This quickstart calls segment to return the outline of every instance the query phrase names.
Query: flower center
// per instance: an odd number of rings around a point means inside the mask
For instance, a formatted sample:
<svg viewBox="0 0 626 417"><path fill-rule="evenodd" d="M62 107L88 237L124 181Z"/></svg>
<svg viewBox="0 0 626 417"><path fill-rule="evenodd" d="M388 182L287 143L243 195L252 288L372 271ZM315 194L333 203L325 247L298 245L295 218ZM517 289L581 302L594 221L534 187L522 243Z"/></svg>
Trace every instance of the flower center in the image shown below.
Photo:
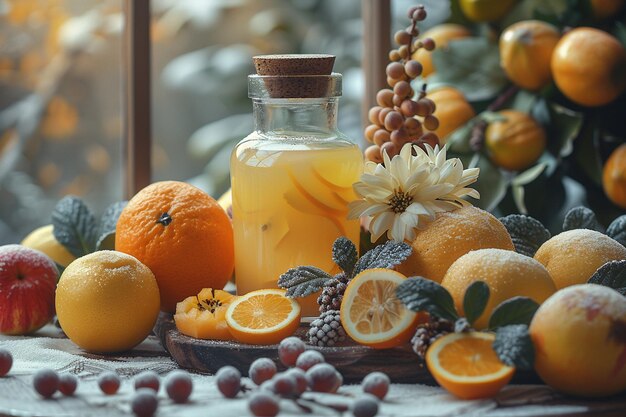
<svg viewBox="0 0 626 417"><path fill-rule="evenodd" d="M390 199L388 203L394 213L403 213L409 205L413 202L413 198L409 194L404 192L400 190L395 190L393 195Z"/></svg>

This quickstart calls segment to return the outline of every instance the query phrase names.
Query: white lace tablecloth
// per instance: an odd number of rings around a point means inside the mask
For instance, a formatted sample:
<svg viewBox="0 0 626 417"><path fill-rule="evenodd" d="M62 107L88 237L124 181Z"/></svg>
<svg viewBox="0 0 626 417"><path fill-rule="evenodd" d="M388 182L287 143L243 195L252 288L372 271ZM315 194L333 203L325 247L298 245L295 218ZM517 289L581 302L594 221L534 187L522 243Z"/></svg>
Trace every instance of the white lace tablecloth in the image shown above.
<svg viewBox="0 0 626 417"><path fill-rule="evenodd" d="M47 326L35 335L27 337L0 336L0 347L10 351L15 359L10 375L0 379L0 416L79 416L83 417L100 416L114 417L132 415L129 402L133 392L133 376L145 370L151 370L163 376L177 367L162 348L155 337L150 337L126 355L106 356L89 354L78 348L53 326ZM414 384L392 384L388 396L381 404L379 415L392 417L477 416L493 417L566 416L584 415L595 416L626 416L626 398L614 398L606 400L586 402L561 397L546 386L532 385L506 387L498 397L489 400L463 401L451 396L441 388ZM223 398L216 388L213 375L192 374L194 387L189 403L182 405L172 403L161 387L158 416L201 416L240 417L249 415L244 395L232 400ZM32 374L43 367L73 373L81 379L75 396L66 398L57 393L52 399L42 399L32 388ZM122 377L122 385L117 395L103 396L96 383L97 376L104 370L115 371ZM341 387L342 396L313 394L318 400L339 403L349 403L355 394L361 393L359 385ZM302 411L287 401L282 401L280 416L302 416ZM315 409L314 415L338 415L326 409Z"/></svg>

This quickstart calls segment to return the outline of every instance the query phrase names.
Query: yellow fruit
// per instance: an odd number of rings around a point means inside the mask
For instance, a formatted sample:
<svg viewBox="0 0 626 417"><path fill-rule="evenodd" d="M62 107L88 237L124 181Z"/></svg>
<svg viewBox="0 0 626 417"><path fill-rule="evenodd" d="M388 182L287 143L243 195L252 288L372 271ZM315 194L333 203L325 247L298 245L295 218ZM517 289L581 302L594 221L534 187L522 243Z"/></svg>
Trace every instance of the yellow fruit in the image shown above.
<svg viewBox="0 0 626 417"><path fill-rule="evenodd" d="M465 98L462 92L452 87L444 87L428 92L428 98L435 102L436 108L434 114L439 120L439 127L434 131L438 136L440 140L440 145L443 146L446 142L446 136L463 125L475 116L475 111Z"/></svg>
<svg viewBox="0 0 626 417"><path fill-rule="evenodd" d="M558 289L573 285L586 283L599 267L610 261L626 259L626 248L613 239L599 232L586 229L575 229L558 234L547 241L539 248L534 257L538 261L546 267Z"/></svg>
<svg viewBox="0 0 626 417"><path fill-rule="evenodd" d="M229 330L225 317L227 309L235 298L235 296L223 290L217 290L210 288L204 288L198 295L188 297L176 305L176 311L174 318L177 329L182 333L189 336L202 339L225 340L232 340L233 338Z"/></svg>
<svg viewBox="0 0 626 417"><path fill-rule="evenodd" d="M515 0L460 0L459 3L464 14L469 20L476 22L490 22L502 19L510 10L515 3Z"/></svg>
<svg viewBox="0 0 626 417"><path fill-rule="evenodd" d="M500 57L500 63L510 80L522 88L533 90L537 90L548 84L552 77L550 66L552 53L560 38L560 34L555 26L538 20L529 20L515 23L507 28L502 34L499 41Z"/></svg>
<svg viewBox="0 0 626 417"><path fill-rule="evenodd" d="M449 291L454 300L457 311L464 315L463 300L467 287L476 281L484 281L490 289L490 296L484 312L475 322L474 326L478 329L487 328L491 313L500 303L516 296L528 297L540 304L557 290L546 268L535 259L510 251L498 249L483 249L470 252L460 258L452 264L442 281L441 285Z"/></svg>
<svg viewBox="0 0 626 417"><path fill-rule="evenodd" d="M131 349L145 339L151 332L159 312L160 298L156 280L151 271L134 257L117 251L98 251L77 259L65 269L58 283L56 294L56 309L59 322L63 330L70 339L80 347L91 352L117 352Z"/></svg>
<svg viewBox="0 0 626 417"><path fill-rule="evenodd" d="M360 273L349 282L344 294L340 309L342 325L348 336L358 343L378 349L392 348L408 342L414 333L417 325L420 321L425 321L427 315L423 313L418 314L407 309L396 296L395 292L398 285L402 283L407 277L393 270L379 268L366 270Z"/></svg>
<svg viewBox="0 0 626 417"><path fill-rule="evenodd" d="M239 341L250 344L261 344L265 345L278 343L283 339L293 334L299 328L301 311L300 306L296 300L285 296L286 291L278 289L263 289L250 292L233 300L226 312L226 320L232 335Z"/></svg>
<svg viewBox="0 0 626 417"><path fill-rule="evenodd" d="M624 296L610 288L592 284L583 284L569 287L559 291L545 301L536 313L531 323L529 330L536 351L535 368L540 377L551 387L568 394L589 397L609 396L626 390L626 302Z"/></svg>
<svg viewBox="0 0 626 417"><path fill-rule="evenodd" d="M476 399L493 397L510 381L516 369L502 363L497 356L492 346L496 336L491 333L471 332L469 333L452 333L444 336L434 342L428 349L426 353L426 363L430 372L439 384L454 395L463 399Z"/></svg>
<svg viewBox="0 0 626 417"><path fill-rule="evenodd" d="M416 239L412 242L413 252L408 259L396 268L400 272L408 277L415 276L421 276L440 283L449 267L460 257L473 250L488 248L494 248L514 250L514 245L505 227L490 213L472 206L468 206L451 212L440 213L434 221L428 224L422 229L418 230Z"/></svg>
<svg viewBox="0 0 626 417"><path fill-rule="evenodd" d="M622 144L612 152L605 164L603 170L602 184L605 192L611 201L622 208L626 208L626 144Z"/></svg>
<svg viewBox="0 0 626 417"><path fill-rule="evenodd" d="M49 257L56 263L61 266L66 267L76 258L60 243L56 239L53 234L53 225L49 224L38 228L34 230L23 239L21 245L37 250L41 251Z"/></svg>
<svg viewBox="0 0 626 417"><path fill-rule="evenodd" d="M528 167L538 160L546 146L546 137L544 129L531 117L527 114L516 110L503 110L498 113L506 119L490 123L485 132L485 144L489 157L494 164L511 171L518 171Z"/></svg>
<svg viewBox="0 0 626 417"><path fill-rule="evenodd" d="M466 38L471 36L471 32L464 26L457 24L448 23L438 25L426 31L422 34L421 38L430 38L434 40L436 49L445 49L450 40ZM423 66L422 77L426 77L435 72L435 70L432 59L432 51L427 51L423 48L419 48L412 56L412 59L419 61Z"/></svg>
<svg viewBox="0 0 626 417"><path fill-rule="evenodd" d="M601 106L609 103L623 93L626 88L626 50L616 38L605 32L594 28L584 27L578 27L565 34L555 48L551 61L551 67L554 80L560 91L571 100L584 106Z"/></svg>

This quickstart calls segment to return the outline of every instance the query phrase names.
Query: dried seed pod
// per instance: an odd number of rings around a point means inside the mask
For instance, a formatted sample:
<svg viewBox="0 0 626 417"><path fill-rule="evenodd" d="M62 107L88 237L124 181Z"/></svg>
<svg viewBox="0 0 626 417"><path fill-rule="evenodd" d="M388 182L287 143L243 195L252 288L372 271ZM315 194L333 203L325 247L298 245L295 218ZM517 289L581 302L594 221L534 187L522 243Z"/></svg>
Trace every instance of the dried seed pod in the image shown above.
<svg viewBox="0 0 626 417"><path fill-rule="evenodd" d="M404 128L400 128L391 132L390 137L390 141L398 147L398 149L402 149L400 148L409 140L409 136Z"/></svg>
<svg viewBox="0 0 626 417"><path fill-rule="evenodd" d="M435 41L431 38L426 38L421 40L424 48L425 49L428 51L431 51L435 49Z"/></svg>
<svg viewBox="0 0 626 417"><path fill-rule="evenodd" d="M399 149L398 148L394 143L390 142L385 142L381 147L381 154L382 156L382 152L387 152L388 156L391 158L399 153Z"/></svg>
<svg viewBox="0 0 626 417"><path fill-rule="evenodd" d="M376 100L379 106L386 107L392 107L393 105L392 99L394 94L392 90L388 89L382 89L377 93L376 98Z"/></svg>
<svg viewBox="0 0 626 417"><path fill-rule="evenodd" d="M439 121L436 117L432 115L427 115L424 119L423 125L429 130L433 131L437 129L439 126Z"/></svg>
<svg viewBox="0 0 626 417"><path fill-rule="evenodd" d="M384 109L383 107L379 113L378 123L377 124L382 127L384 124L385 119L388 113L394 109L386 107Z"/></svg>
<svg viewBox="0 0 626 417"><path fill-rule="evenodd" d="M439 139L437 135L435 133L431 132L427 132L420 137L420 140L424 142L424 143L428 143L430 146L434 148L435 146L439 144Z"/></svg>
<svg viewBox="0 0 626 417"><path fill-rule="evenodd" d="M394 35L394 41L399 45L407 45L411 43L411 34L404 30L398 30Z"/></svg>
<svg viewBox="0 0 626 417"><path fill-rule="evenodd" d="M381 125L379 121L379 115L383 107L377 106L371 107L368 113L368 118L370 122L374 124Z"/></svg>
<svg viewBox="0 0 626 417"><path fill-rule="evenodd" d="M404 81L400 81L395 85L393 90L396 95L400 96L401 99L405 99L406 97L410 97L411 93L413 93L413 92L409 83L410 82Z"/></svg>
<svg viewBox="0 0 626 417"><path fill-rule="evenodd" d="M389 52L389 60L393 62L399 61L401 58L399 53L398 50L394 49Z"/></svg>
<svg viewBox="0 0 626 417"><path fill-rule="evenodd" d="M405 72L409 77L414 78L420 76L423 70L423 67L421 63L415 60L409 60L404 64L404 68Z"/></svg>
<svg viewBox="0 0 626 417"><path fill-rule="evenodd" d="M367 160L372 161L376 163L380 163L383 162L382 155L380 147L376 145L372 145L365 149L364 154L364 155Z"/></svg>
<svg viewBox="0 0 626 417"><path fill-rule="evenodd" d="M407 45L402 45L398 50L399 53L402 59L407 59L410 55L409 46Z"/></svg>
<svg viewBox="0 0 626 417"><path fill-rule="evenodd" d="M365 128L364 133L366 138L369 142L373 142L374 138L374 134L380 129L376 124L372 124L370 125L369 125Z"/></svg>
<svg viewBox="0 0 626 417"><path fill-rule="evenodd" d="M418 106L416 102L410 99L406 99L404 100L403 100L400 106L400 110L405 117L412 118L417 114L417 106Z"/></svg>
<svg viewBox="0 0 626 417"><path fill-rule="evenodd" d="M384 129L380 129L375 132L375 133L373 137L373 142L378 146L382 146L382 145L390 140L390 133Z"/></svg>
<svg viewBox="0 0 626 417"><path fill-rule="evenodd" d="M397 62L392 62L388 64L386 68L386 72L387 76L396 80L400 80L405 75L404 68L404 67L401 63ZM402 54L399 50L400 56L402 56Z"/></svg>
<svg viewBox="0 0 626 417"><path fill-rule="evenodd" d="M401 128L403 125L404 119L401 113L397 111L390 111L386 116L384 121L385 129L389 131L393 131L393 130Z"/></svg>

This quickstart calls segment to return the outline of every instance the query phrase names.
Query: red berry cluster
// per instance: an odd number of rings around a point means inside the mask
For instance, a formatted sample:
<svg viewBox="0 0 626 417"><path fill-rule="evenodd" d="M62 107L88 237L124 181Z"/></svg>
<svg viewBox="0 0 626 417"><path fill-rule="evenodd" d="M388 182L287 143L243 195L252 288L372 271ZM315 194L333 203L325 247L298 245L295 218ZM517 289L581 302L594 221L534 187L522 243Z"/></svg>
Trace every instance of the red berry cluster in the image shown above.
<svg viewBox="0 0 626 417"><path fill-rule="evenodd" d="M424 128L430 131L436 130L439 124L438 120L433 114L435 110L435 103L426 97L425 85L417 95L411 86L410 81L420 76L422 72L422 64L411 57L420 47L431 52L435 47L435 43L431 38L418 39L419 31L416 24L426 18L426 12L423 5L409 8L408 15L411 23L407 29L396 32L393 38L399 47L390 51L389 56L390 62L386 68L387 82L391 88L381 89L376 96L377 106L372 107L369 112L368 117L371 124L364 131L366 139L373 144L365 150L365 159L379 163L383 161L381 152L386 151L390 157L397 155L404 144L411 142L423 147L426 143L433 147L439 143L437 135L432 132L424 132Z"/></svg>

